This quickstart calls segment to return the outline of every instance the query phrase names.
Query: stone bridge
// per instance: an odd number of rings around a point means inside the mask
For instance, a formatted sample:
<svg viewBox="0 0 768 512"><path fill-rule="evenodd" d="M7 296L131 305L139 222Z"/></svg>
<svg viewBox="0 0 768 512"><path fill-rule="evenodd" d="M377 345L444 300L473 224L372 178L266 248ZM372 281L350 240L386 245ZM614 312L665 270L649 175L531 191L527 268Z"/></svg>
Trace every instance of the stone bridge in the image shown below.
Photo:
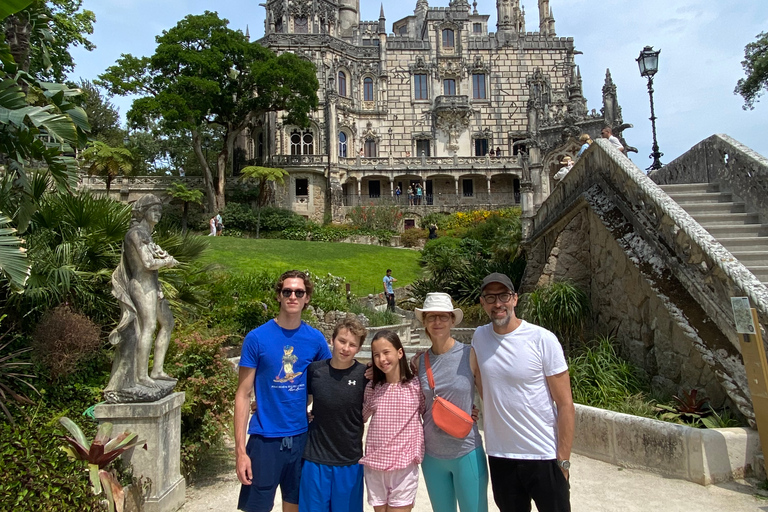
<svg viewBox="0 0 768 512"><path fill-rule="evenodd" d="M768 324L768 288L714 236L665 191L662 187L683 183L706 183L739 198L747 213L757 220L755 233L764 235L768 213L768 161L727 136L714 135L650 177L602 138L595 142L534 214L524 219L524 240L528 263L521 288L522 293L558 279L570 279L589 292L595 325L603 332L616 334L623 356L646 372L655 390L675 394L695 388L704 390L715 408L731 403L754 425L754 414L729 298L744 295L758 312L762 332ZM761 252L759 267L768 266L768 252Z"/></svg>

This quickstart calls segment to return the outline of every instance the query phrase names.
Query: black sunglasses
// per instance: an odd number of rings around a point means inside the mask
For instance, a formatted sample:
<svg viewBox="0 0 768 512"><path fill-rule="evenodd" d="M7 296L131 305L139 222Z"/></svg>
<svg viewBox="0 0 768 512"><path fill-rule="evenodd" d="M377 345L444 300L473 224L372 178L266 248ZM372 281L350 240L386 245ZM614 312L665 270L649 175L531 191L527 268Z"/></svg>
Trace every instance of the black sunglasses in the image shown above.
<svg viewBox="0 0 768 512"><path fill-rule="evenodd" d="M300 289L292 290L294 289L282 289L280 293L285 298L289 298L293 293L298 298L302 298L306 295L306 290Z"/></svg>

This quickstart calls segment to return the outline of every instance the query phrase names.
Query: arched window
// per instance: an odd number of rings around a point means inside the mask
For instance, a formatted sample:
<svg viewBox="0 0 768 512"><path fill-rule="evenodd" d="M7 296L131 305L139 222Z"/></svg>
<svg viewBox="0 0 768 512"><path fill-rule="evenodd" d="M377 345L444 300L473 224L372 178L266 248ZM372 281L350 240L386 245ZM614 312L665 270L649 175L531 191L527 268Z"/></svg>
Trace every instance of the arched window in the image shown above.
<svg viewBox="0 0 768 512"><path fill-rule="evenodd" d="M372 78L369 77L364 79L364 101L374 101L374 93L373 82Z"/></svg>
<svg viewBox="0 0 768 512"><path fill-rule="evenodd" d="M313 147L313 134L307 130L303 135L303 141L302 154L309 155L314 154Z"/></svg>
<svg viewBox="0 0 768 512"><path fill-rule="evenodd" d="M442 46L446 48L454 48L454 31L451 29L444 29L442 32Z"/></svg>
<svg viewBox="0 0 768 512"><path fill-rule="evenodd" d="M347 86L346 75L343 71L339 71L338 76L338 95L346 97L347 95Z"/></svg>
<svg viewBox="0 0 768 512"><path fill-rule="evenodd" d="M302 132L296 129L291 132L290 143L291 155L309 155L314 154L314 140L312 132L308 130Z"/></svg>
<svg viewBox="0 0 768 512"><path fill-rule="evenodd" d="M291 151L291 155L301 155L301 135L298 131L294 131L291 135L290 140Z"/></svg>
<svg viewBox="0 0 768 512"><path fill-rule="evenodd" d="M347 137L346 133L342 131L343 132L339 132L339 157L343 158L347 158Z"/></svg>
<svg viewBox="0 0 768 512"><path fill-rule="evenodd" d="M296 17L294 20L294 33L308 33L308 17Z"/></svg>

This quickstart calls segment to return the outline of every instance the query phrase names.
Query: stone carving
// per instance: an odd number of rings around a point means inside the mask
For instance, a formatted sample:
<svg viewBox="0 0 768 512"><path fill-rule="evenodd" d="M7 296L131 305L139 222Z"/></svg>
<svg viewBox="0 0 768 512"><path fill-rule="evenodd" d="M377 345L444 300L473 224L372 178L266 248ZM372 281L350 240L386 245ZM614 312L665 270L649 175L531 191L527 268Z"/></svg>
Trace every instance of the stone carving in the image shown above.
<svg viewBox="0 0 768 512"><path fill-rule="evenodd" d="M468 128L473 112L468 104L468 100L466 96L440 96L436 102L434 113L436 127L446 132L449 137L447 148L451 150L459 149L458 138L461 133Z"/></svg>
<svg viewBox="0 0 768 512"><path fill-rule="evenodd" d="M113 294L120 303L122 315L118 326L110 333L109 340L116 348L110 380L103 393L108 403L147 402L156 401L170 394L177 381L163 372L163 364L174 324L173 316L158 280L158 269L177 265L178 261L153 242L151 234L162 213L162 203L156 195L147 194L134 203L132 214L132 224L124 239L121 261L112 276ZM154 340L154 362L152 372L148 371L150 353ZM154 334L158 323L160 327L155 338Z"/></svg>

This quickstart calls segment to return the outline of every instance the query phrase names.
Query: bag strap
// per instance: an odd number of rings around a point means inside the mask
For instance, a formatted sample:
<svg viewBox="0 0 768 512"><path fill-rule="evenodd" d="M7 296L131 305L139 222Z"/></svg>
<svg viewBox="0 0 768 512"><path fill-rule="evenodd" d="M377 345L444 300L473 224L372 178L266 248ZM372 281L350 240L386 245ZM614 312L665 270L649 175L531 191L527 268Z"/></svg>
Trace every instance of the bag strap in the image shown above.
<svg viewBox="0 0 768 512"><path fill-rule="evenodd" d="M428 382L430 388L434 393L435 387L434 379L429 358L429 349L424 353L425 361L425 365Z"/></svg>

